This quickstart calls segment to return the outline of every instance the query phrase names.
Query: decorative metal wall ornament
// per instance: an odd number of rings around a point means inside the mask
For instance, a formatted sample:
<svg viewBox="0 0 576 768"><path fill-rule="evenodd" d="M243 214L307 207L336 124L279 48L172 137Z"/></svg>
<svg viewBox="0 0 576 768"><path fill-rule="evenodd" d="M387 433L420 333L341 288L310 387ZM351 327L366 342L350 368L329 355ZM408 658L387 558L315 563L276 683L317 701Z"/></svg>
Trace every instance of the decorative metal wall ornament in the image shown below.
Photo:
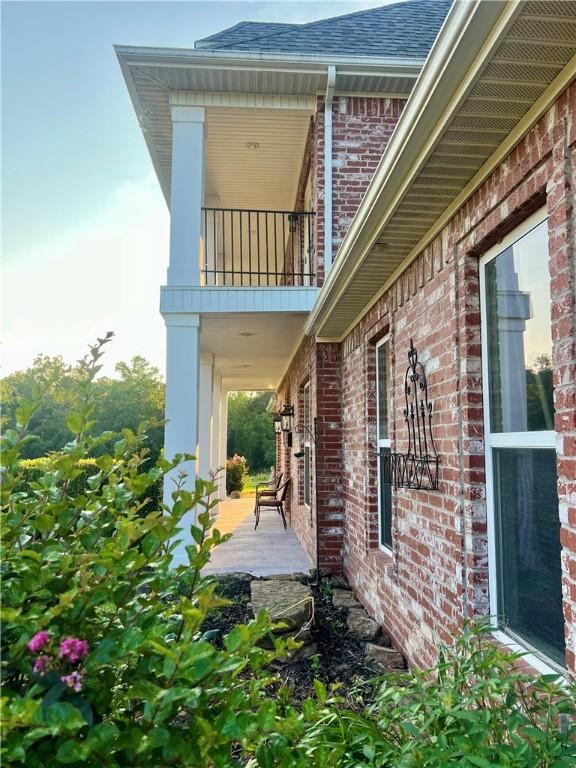
<svg viewBox="0 0 576 768"><path fill-rule="evenodd" d="M408 356L409 364L406 371L404 386L405 407L403 412L408 429L408 449L406 453L391 453L381 456L381 478L384 483L398 487L438 490L438 470L439 460L432 433L432 404L428 399L427 381L424 366L419 362L417 351L411 338Z"/></svg>

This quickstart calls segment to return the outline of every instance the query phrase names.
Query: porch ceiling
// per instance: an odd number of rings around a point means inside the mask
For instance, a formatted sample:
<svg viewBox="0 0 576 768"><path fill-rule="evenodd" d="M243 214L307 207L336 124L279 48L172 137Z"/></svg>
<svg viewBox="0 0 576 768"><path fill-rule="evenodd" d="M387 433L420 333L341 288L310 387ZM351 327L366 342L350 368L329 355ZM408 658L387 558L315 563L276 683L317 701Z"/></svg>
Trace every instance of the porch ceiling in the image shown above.
<svg viewBox="0 0 576 768"><path fill-rule="evenodd" d="M229 390L274 390L278 386L288 364L296 350L303 336L303 327L308 313L246 313L235 315L232 322L229 314L202 315L200 339L202 353L214 355L215 372L223 377L223 386Z"/></svg>
<svg viewBox="0 0 576 768"><path fill-rule="evenodd" d="M280 210L293 210L311 114L308 110L292 109L220 108L210 107L206 109L206 167L205 200L208 207Z"/></svg>
<svg viewBox="0 0 576 768"><path fill-rule="evenodd" d="M549 106L551 98L576 76L576 3L571 0L527 0L523 2L497 2L453 5L443 28L341 248L307 326L307 332L334 339L342 338L378 297L436 235Z"/></svg>
<svg viewBox="0 0 576 768"><path fill-rule="evenodd" d="M169 205L172 133L170 98L178 92L192 94L206 104L214 104L214 95L285 97L296 99L312 99L326 91L328 67L334 64L337 68L336 93L372 93L381 95L408 97L424 61L419 59L303 54L266 54L247 52L212 51L200 49L165 49L116 45L115 50L164 195ZM300 161L301 156L292 158L295 165Z"/></svg>

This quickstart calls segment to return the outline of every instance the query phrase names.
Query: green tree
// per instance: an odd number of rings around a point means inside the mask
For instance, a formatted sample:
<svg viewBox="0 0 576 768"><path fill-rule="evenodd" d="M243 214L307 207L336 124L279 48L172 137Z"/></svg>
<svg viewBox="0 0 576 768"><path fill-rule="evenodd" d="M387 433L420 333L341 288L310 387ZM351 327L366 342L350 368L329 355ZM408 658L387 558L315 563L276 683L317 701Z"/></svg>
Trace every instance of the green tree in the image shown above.
<svg viewBox="0 0 576 768"><path fill-rule="evenodd" d="M38 458L61 448L69 438L70 434L66 424L66 415L70 408L80 373L80 365L71 366L65 363L61 356L38 355L29 369L11 374L1 382L1 393L7 428L14 428L16 407L23 400L32 400L42 403L32 416L30 428L35 437L23 447L22 458ZM100 431L117 431L126 428L136 431L143 420L151 424L147 437L147 447L153 460L157 458L163 444L164 427L156 422L163 420L164 406L164 386L158 369L151 365L142 357L136 356L129 362L121 362L116 365L117 378L102 377L95 384L95 420ZM97 455L106 450L106 446L99 446L96 450Z"/></svg>
<svg viewBox="0 0 576 768"><path fill-rule="evenodd" d="M241 455L245 457L251 472L257 472L269 469L275 462L275 439L273 427L273 415L266 410L270 401L270 392L234 392L229 396L228 409L228 456Z"/></svg>
<svg viewBox="0 0 576 768"><path fill-rule="evenodd" d="M18 371L4 378L0 383L0 389L4 415L8 428L14 428L16 408L24 400L34 400L40 404L30 420L30 429L35 438L22 448L22 458L37 458L60 448L70 436L66 424L66 415L69 410L78 373L76 369L66 364L61 356L50 357L40 354L35 358L31 367L24 371Z"/></svg>
<svg viewBox="0 0 576 768"><path fill-rule="evenodd" d="M126 427L136 432L139 425L143 420L150 424L147 433L147 446L154 461L159 455L164 441L164 427L161 423L164 413L164 384L159 370L140 356L134 356L129 363L120 361L115 367L118 378L101 378L96 385L96 401L94 417L99 431L119 431Z"/></svg>

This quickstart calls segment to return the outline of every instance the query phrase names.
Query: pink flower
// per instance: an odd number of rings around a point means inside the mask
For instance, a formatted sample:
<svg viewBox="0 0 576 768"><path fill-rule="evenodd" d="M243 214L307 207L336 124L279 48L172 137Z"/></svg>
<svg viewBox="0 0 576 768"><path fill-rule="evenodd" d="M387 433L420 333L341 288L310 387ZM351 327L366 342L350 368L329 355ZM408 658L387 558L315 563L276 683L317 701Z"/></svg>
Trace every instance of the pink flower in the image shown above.
<svg viewBox="0 0 576 768"><path fill-rule="evenodd" d="M50 638L49 632L42 630L33 636L29 642L27 646L30 651L34 653L38 652L49 642Z"/></svg>
<svg viewBox="0 0 576 768"><path fill-rule="evenodd" d="M65 637L60 642L60 647L59 658L64 659L68 658L71 663L75 663L86 656L90 647L86 640L82 640L72 637Z"/></svg>
<svg viewBox="0 0 576 768"><path fill-rule="evenodd" d="M76 692L82 691L82 677L81 673L77 671L73 671L71 674L63 676L61 679L64 684Z"/></svg>
<svg viewBox="0 0 576 768"><path fill-rule="evenodd" d="M33 671L43 677L47 668L51 661L53 660L51 656L47 655L42 655L36 658L33 668Z"/></svg>

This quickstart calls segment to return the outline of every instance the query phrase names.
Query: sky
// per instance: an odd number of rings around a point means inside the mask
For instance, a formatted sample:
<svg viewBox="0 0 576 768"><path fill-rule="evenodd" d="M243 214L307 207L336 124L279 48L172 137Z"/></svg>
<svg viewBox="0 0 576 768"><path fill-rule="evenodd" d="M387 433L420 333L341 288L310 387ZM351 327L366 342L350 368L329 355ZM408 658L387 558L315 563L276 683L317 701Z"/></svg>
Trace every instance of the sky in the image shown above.
<svg viewBox="0 0 576 768"><path fill-rule="evenodd" d="M157 1L153 2L20 2L2 2L2 351L3 375L29 366L37 354L61 355L70 363L84 355L90 342L110 329L117 335L105 359L105 373L112 374L115 363L140 354L164 371L164 323L159 313L159 286L165 282L169 242L168 213L113 50L113 44L188 47L201 38L244 20L302 23L384 4L386 0L238 2Z"/></svg>

